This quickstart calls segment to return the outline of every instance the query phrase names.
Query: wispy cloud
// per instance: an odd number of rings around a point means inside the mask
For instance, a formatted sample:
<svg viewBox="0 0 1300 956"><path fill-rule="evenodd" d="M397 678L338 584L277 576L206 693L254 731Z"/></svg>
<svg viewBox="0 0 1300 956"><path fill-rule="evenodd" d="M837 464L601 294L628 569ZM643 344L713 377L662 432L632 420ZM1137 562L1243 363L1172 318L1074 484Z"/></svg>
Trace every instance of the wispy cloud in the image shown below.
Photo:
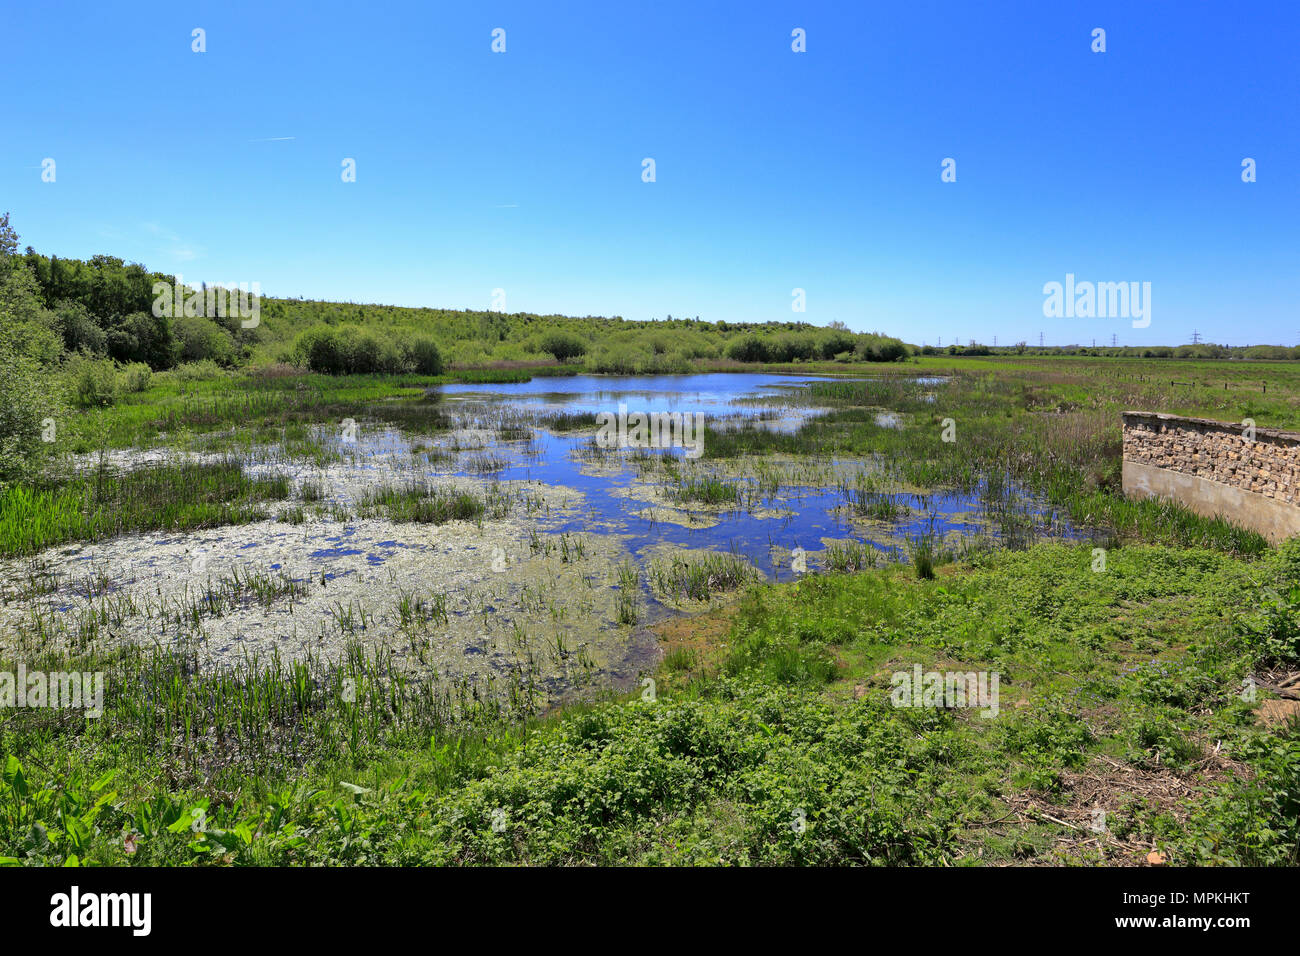
<svg viewBox="0 0 1300 956"><path fill-rule="evenodd" d="M151 221L140 224L145 231L163 243L157 247L158 253L176 261L186 262L195 260L202 255L202 249L184 239L156 221Z"/></svg>
<svg viewBox="0 0 1300 956"><path fill-rule="evenodd" d="M498 204L493 207L495 208L518 208L520 204L516 203L510 203L508 204Z"/></svg>
<svg viewBox="0 0 1300 956"><path fill-rule="evenodd" d="M295 140L297 136L280 136L278 137L268 137L249 140L249 142L274 142Z"/></svg>

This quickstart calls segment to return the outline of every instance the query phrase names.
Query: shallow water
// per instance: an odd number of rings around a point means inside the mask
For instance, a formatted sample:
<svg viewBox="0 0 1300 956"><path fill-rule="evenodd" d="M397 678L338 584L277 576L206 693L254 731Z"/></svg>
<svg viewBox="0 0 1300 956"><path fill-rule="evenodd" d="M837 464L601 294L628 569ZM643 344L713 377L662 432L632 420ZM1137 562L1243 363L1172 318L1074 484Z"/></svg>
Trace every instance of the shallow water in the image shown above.
<svg viewBox="0 0 1300 956"><path fill-rule="evenodd" d="M837 485L880 470L863 460L830 460L814 482L796 466L775 494L760 494L744 508L688 509L634 493L647 485L625 449L618 467L594 467L579 456L591 434L576 436L536 430L533 442L542 448L542 455L514 454L506 442L494 449L508 462L496 475L501 478L562 486L581 492L585 503L580 516L559 526L568 532L610 528L624 534L630 550L637 556L664 544L729 551L739 554L769 574L779 573L772 560L773 552L820 551L826 539L855 539L896 557L903 542L931 530L942 536L978 534L988 526L974 517L981 508L978 494L895 494L896 503L911 512L885 526L856 520L846 511L844 495ZM613 378L587 376L495 386L444 386L442 392L457 399L566 412L612 413L621 404L639 412L702 412L711 423L732 418L758 419L765 427L790 431L823 409L787 404L785 394L819 378L764 374L717 374ZM692 468L753 485L755 480L702 461ZM901 417L887 410L876 417L880 427L901 428ZM917 378L920 384L942 385L943 378ZM684 456L679 448L652 453ZM1059 532L1069 536L1073 530L1061 526ZM449 468L444 474L464 474Z"/></svg>
<svg viewBox="0 0 1300 956"><path fill-rule="evenodd" d="M731 553L767 577L788 578L797 573L799 548L815 573L832 542L858 541L883 559L902 557L911 538L994 535L978 497L890 485L883 461L766 455L726 462L688 456L686 448L597 447L594 430L555 433L545 426L548 413L699 413L712 429L748 421L787 431L823 411L800 400L797 391L814 377L753 374L537 379L521 384L442 386L433 397L459 427L420 435L377 420L318 426L318 437L332 452L324 466L297 460L272 447L254 449L244 460L250 473L287 473L298 495L308 484L319 490L319 500L296 502L307 514L301 525L277 519L182 534L148 534L52 549L32 559L0 562L5 581L20 582L56 573L61 583L50 590L8 584L0 612L0 644L25 653L47 644L125 641L194 646L210 663L317 650L339 653L350 640L387 647L417 670L443 680L526 681L548 701L582 686L626 686L654 662L657 649L644 624L673 611L676 602L653 589L654 571L678 555L703 551ZM511 502L507 516L435 526L356 517L349 511L368 489L413 483L495 492ZM712 505L675 499L680 482L712 480L737 490L738 500ZM893 508L883 521L854 512L852 490L865 484L885 489ZM300 592L263 601L238 583L241 574L295 582ZM629 564L637 571L636 624L620 621L620 567ZM111 465L130 467L170 456L170 452L138 450L109 456ZM1046 534L1075 534L1026 497L1020 506L1044 522ZM416 602L442 602L439 615L410 614ZM900 417L884 409L876 423L900 428Z"/></svg>

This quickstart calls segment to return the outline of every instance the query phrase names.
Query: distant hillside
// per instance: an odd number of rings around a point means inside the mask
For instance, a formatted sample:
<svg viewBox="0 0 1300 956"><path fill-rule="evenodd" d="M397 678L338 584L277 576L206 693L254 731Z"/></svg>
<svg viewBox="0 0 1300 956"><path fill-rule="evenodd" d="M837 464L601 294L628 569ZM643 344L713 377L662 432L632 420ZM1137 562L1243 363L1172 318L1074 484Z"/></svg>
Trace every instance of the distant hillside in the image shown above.
<svg viewBox="0 0 1300 956"><path fill-rule="evenodd" d="M409 371L418 339L432 339L444 361L460 365L547 359L580 363L592 371L636 372L689 370L698 360L731 359L742 362L851 361L896 361L911 353L901 340L878 334L854 333L839 325L823 328L801 322L745 324L678 318L633 322L619 317L579 317L409 307L262 297L255 327L235 315L195 314L154 315L155 282L173 283L175 278L111 256L96 256L88 261L43 256L28 247L22 259L37 281L42 301L67 349L127 362L145 362L156 370L207 359L226 366L279 362L313 365L313 355L332 366L329 371ZM184 289L182 300L203 290Z"/></svg>

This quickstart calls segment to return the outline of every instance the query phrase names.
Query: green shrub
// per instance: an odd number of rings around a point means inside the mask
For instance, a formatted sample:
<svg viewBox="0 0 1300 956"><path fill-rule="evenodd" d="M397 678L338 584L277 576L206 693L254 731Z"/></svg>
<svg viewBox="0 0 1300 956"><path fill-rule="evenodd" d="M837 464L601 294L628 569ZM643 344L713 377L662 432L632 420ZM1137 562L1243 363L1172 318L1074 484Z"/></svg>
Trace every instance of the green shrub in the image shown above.
<svg viewBox="0 0 1300 956"><path fill-rule="evenodd" d="M130 363L122 369L121 378L121 385L123 390L129 393L138 393L147 390L151 384L152 370L145 363Z"/></svg>
<svg viewBox="0 0 1300 956"><path fill-rule="evenodd" d="M59 303L55 309L57 327L69 352L83 351L102 356L106 352L107 335L81 302L66 300Z"/></svg>
<svg viewBox="0 0 1300 956"><path fill-rule="evenodd" d="M594 372L613 374L635 374L640 370L642 361L647 357L628 349L615 349L608 347L604 347L586 357L585 367Z"/></svg>
<svg viewBox="0 0 1300 956"><path fill-rule="evenodd" d="M211 360L204 360L180 365L169 372L177 381L186 382L208 380L221 377L226 373L221 367Z"/></svg>
<svg viewBox="0 0 1300 956"><path fill-rule="evenodd" d="M327 374L371 374L378 373L397 374L417 371L423 374L440 374L444 367L440 350L431 338L421 335L411 337L389 334L383 331L354 325L329 326L320 325L301 333L296 340L294 350L295 361L312 371Z"/></svg>
<svg viewBox="0 0 1300 956"><path fill-rule="evenodd" d="M552 355L557 361L562 363L585 355L588 350L587 344L575 335L556 331L543 336L540 345L541 350Z"/></svg>
<svg viewBox="0 0 1300 956"><path fill-rule="evenodd" d="M312 371L327 374L343 374L347 369L347 358L340 344L340 338L336 329L330 326L320 325L307 330L299 335L295 343L295 355L298 361Z"/></svg>
<svg viewBox="0 0 1300 956"><path fill-rule="evenodd" d="M729 358L742 362L764 362L771 361L771 351L766 343L756 335L750 335L733 341L728 345L726 353Z"/></svg>
<svg viewBox="0 0 1300 956"><path fill-rule="evenodd" d="M111 406L116 400L118 389L118 378L115 363L108 359L97 359L84 354L77 354L70 357L66 364L66 371L69 390L73 403L81 408Z"/></svg>
<svg viewBox="0 0 1300 956"><path fill-rule="evenodd" d="M43 441L44 422L54 414L54 396L34 362L0 342L0 488L11 482L27 480L35 476L48 445Z"/></svg>
<svg viewBox="0 0 1300 956"><path fill-rule="evenodd" d="M207 318L196 316L185 316L174 320L173 332L179 345L178 352L180 362L191 362L209 360L225 365L232 364L235 354L234 341L230 333L215 322Z"/></svg>
<svg viewBox="0 0 1300 956"><path fill-rule="evenodd" d="M855 350L860 360L875 362L890 362L899 360L907 357L908 351L907 347L901 340L873 333L859 336Z"/></svg>
<svg viewBox="0 0 1300 956"><path fill-rule="evenodd" d="M145 362L155 369L169 368L176 363L179 345L173 332L171 319L164 317L156 317L146 312L140 311L118 319L115 327L109 329L107 336L107 349L110 356L120 362L141 361Z"/></svg>
<svg viewBox="0 0 1300 956"><path fill-rule="evenodd" d="M425 336L415 336L408 344L408 352L409 360L413 370L421 374L438 375L444 371L444 365L440 350L432 338Z"/></svg>

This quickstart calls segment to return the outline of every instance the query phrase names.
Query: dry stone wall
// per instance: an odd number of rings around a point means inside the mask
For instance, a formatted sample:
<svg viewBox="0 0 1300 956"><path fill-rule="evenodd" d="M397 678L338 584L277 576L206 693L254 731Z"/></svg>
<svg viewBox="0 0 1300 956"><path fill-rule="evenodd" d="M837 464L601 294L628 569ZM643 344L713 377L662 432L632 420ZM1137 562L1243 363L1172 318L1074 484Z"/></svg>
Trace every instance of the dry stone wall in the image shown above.
<svg viewBox="0 0 1300 956"><path fill-rule="evenodd" d="M1131 411L1123 413L1123 463L1125 492L1136 497L1172 497L1201 514L1220 515L1236 523L1254 528L1275 541L1300 532L1300 433L1251 426L1249 422L1236 424L1146 412Z"/></svg>

